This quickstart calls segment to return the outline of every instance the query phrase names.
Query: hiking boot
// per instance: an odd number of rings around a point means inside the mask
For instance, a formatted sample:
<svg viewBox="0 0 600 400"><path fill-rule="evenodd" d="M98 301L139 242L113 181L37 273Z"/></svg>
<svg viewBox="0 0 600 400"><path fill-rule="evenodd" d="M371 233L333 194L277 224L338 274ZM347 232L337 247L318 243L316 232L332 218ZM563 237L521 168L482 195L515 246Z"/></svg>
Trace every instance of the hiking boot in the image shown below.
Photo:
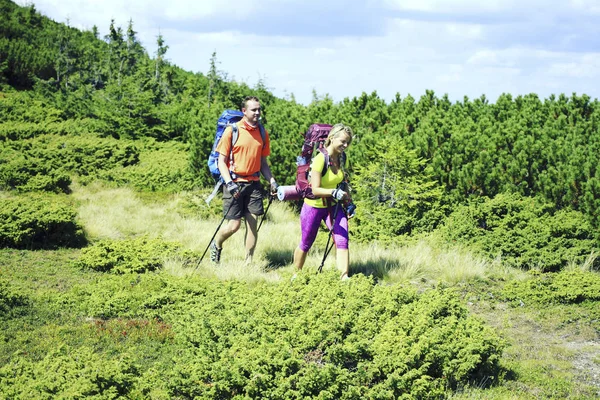
<svg viewBox="0 0 600 400"><path fill-rule="evenodd" d="M220 263L221 254L222 248L218 248L215 241L212 241L210 245L210 258L213 263L218 264Z"/></svg>

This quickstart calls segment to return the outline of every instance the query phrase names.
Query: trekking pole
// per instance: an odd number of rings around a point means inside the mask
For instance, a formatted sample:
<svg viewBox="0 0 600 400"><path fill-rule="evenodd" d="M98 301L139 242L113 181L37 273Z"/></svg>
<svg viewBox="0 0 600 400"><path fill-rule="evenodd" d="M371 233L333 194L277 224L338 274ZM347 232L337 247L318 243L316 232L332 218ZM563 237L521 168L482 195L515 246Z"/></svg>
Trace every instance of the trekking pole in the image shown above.
<svg viewBox="0 0 600 400"><path fill-rule="evenodd" d="M212 242L216 236L219 230L231 208L233 204L236 199L232 199L232 200L228 208L220 222L215 232L210 240L208 245L205 250L197 264L194 270L194 271L197 270L209 248ZM241 191L240 189L240 193L241 195Z"/></svg>
<svg viewBox="0 0 600 400"><path fill-rule="evenodd" d="M340 204L336 202L336 204L334 214L332 220L331 228L329 231L327 243L325 248L325 252L322 260L320 265L318 269L318 273L321 273L324 265L324 263L335 242L335 240L332 244L330 248L329 243L333 234L334 225L336 220L338 210L340 206Z"/></svg>
<svg viewBox="0 0 600 400"><path fill-rule="evenodd" d="M270 194L268 204L257 230L257 234L259 232L262 225L265 219L268 212L270 206L273 200L274 196L275 195Z"/></svg>

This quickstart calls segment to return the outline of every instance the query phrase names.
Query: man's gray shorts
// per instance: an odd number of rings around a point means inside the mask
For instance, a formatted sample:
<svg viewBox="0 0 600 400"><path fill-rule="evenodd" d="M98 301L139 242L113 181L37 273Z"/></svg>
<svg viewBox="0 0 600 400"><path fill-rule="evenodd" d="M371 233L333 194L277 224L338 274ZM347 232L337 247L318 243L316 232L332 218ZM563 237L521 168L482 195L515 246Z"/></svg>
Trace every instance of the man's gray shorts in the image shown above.
<svg viewBox="0 0 600 400"><path fill-rule="evenodd" d="M259 181L255 181L253 182L238 182L241 192L238 199L234 199L227 189L225 185L223 185L223 209L224 217L229 220L237 220L242 218L248 212L255 215L260 215L264 214L262 189ZM228 209L229 211L225 216Z"/></svg>

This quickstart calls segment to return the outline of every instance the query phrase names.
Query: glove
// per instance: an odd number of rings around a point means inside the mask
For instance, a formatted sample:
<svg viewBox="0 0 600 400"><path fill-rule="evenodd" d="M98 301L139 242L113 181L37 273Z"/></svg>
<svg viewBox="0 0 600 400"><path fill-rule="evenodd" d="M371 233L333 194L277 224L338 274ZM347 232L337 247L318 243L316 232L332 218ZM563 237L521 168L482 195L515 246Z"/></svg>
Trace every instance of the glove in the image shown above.
<svg viewBox="0 0 600 400"><path fill-rule="evenodd" d="M353 203L349 203L347 207L346 206L347 217L350 218L354 217L355 215L356 209L356 205Z"/></svg>
<svg viewBox="0 0 600 400"><path fill-rule="evenodd" d="M279 186L275 180L274 179L271 183L270 187L271 191L271 195L275 195L276 194L279 187Z"/></svg>
<svg viewBox="0 0 600 400"><path fill-rule="evenodd" d="M332 197L339 201L343 200L346 195L346 191L345 193L344 191L339 189L335 189L332 193Z"/></svg>
<svg viewBox="0 0 600 400"><path fill-rule="evenodd" d="M239 187L235 182L231 181L227 183L226 182L226 187L229 192L233 197L237 197L237 196L239 193Z"/></svg>

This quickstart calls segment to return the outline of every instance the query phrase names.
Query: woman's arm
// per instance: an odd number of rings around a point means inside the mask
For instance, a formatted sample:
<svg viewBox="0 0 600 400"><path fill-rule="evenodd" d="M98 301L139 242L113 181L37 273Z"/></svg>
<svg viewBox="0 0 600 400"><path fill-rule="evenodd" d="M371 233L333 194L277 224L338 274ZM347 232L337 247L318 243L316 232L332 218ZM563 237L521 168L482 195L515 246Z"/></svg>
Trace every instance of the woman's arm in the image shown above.
<svg viewBox="0 0 600 400"><path fill-rule="evenodd" d="M335 191L338 191L338 189L329 189L321 187L322 175L321 171L318 171L313 168L311 171L311 185L313 194L317 197L323 198L326 197L333 197ZM342 198L338 198L337 200L348 200L349 196L346 192L340 191L343 195Z"/></svg>

